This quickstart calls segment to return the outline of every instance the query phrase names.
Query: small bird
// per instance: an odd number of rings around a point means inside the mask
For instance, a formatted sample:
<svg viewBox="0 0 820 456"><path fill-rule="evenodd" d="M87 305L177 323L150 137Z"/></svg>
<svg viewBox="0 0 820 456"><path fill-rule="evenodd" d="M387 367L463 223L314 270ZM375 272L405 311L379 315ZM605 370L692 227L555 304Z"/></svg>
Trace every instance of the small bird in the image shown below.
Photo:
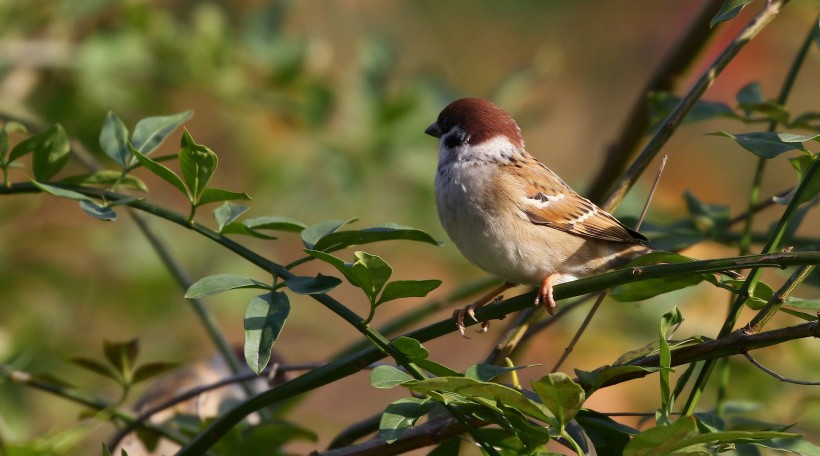
<svg viewBox="0 0 820 456"><path fill-rule="evenodd" d="M524 284L539 287L534 304L543 303L551 314L557 308L553 296L553 286L610 269L651 251L644 243L647 239L571 189L561 178L526 151L520 128L510 115L490 101L466 97L450 103L424 132L439 139L439 158L435 183L436 204L441 222L452 241L471 263L505 281L500 289L454 314L458 328L463 335L465 314L475 319L474 312L503 290L515 284Z"/></svg>

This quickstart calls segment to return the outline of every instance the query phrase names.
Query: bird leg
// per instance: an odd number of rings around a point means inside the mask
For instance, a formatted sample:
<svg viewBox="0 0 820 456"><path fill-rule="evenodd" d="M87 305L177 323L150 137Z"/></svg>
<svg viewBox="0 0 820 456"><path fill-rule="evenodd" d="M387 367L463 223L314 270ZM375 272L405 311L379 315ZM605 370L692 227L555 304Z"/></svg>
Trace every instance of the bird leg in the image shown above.
<svg viewBox="0 0 820 456"><path fill-rule="evenodd" d="M557 306L553 297L553 287L556 283L559 277L559 274L551 274L544 279L538 291L534 302L536 306L539 304L543 304L551 316L555 314Z"/></svg>
<svg viewBox="0 0 820 456"><path fill-rule="evenodd" d="M465 338L465 327L464 322L465 316L471 317L474 321L478 322L475 312L498 296L504 291L516 285L504 281L501 285L495 288L474 302L460 309L455 310L453 314L457 327L461 335ZM490 322L482 322L480 333L486 332Z"/></svg>

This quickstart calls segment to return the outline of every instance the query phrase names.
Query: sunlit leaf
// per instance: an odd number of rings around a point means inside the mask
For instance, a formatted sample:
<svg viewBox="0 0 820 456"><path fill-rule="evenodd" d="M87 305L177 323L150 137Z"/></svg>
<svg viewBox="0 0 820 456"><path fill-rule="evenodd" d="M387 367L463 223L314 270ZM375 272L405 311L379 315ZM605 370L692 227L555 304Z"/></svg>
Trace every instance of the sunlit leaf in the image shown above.
<svg viewBox="0 0 820 456"><path fill-rule="evenodd" d="M390 240L407 240L423 242L438 245L438 242L425 232L417 229L393 224L388 224L379 226L367 228L360 230L336 231L327 234L315 242L313 249L329 252L342 249L350 246Z"/></svg>
<svg viewBox="0 0 820 456"><path fill-rule="evenodd" d="M436 377L430 379L410 381L403 385L413 391L434 397L434 392L451 392L474 400L478 400L482 403L494 403L499 402L506 406L514 408L528 416L547 423L556 424L555 419L550 411L542 404L528 399L521 391L495 383L481 382L465 377Z"/></svg>
<svg viewBox="0 0 820 456"><path fill-rule="evenodd" d="M429 352L418 340L405 336L400 336L393 341L392 345L404 354L412 361L416 361L426 359L429 357Z"/></svg>
<svg viewBox="0 0 820 456"><path fill-rule="evenodd" d="M99 144L105 154L120 165L123 169L128 166L131 156L128 146L128 130L123 122L113 111L109 111L105 119L99 138Z"/></svg>
<svg viewBox="0 0 820 456"><path fill-rule="evenodd" d="M267 365L270 360L273 345L278 338L282 330L290 311L290 305L287 295L281 292L272 292L252 298L246 309L244 320L245 338L244 351L247 364L255 373L260 374Z"/></svg>
<svg viewBox="0 0 820 456"><path fill-rule="evenodd" d="M193 197L189 192L181 178L178 175L168 168L144 155L134 148L130 148L132 154L136 157L140 164L148 170L174 186L181 192L186 195L192 204L194 201Z"/></svg>
<svg viewBox="0 0 820 456"><path fill-rule="evenodd" d="M713 27L720 23L727 21L736 17L745 6L754 0L725 0L720 9L710 21L710 27Z"/></svg>
<svg viewBox="0 0 820 456"><path fill-rule="evenodd" d="M315 245L324 237L335 232L345 225L356 221L359 219L354 218L346 221L332 220L327 220L304 228L301 232L301 238L306 248L313 250L320 250L315 248Z"/></svg>
<svg viewBox="0 0 820 456"><path fill-rule="evenodd" d="M762 132L744 133L735 135L724 131L718 131L709 135L728 137L732 139L745 149L753 153L759 157L768 159L773 158L783 153L793 150L806 151L802 143L817 138L820 134L810 135L801 135L779 132Z"/></svg>
<svg viewBox="0 0 820 456"><path fill-rule="evenodd" d="M645 367L633 365L623 365L611 366L607 365L591 371L583 371L576 368L575 372L579 379L585 383L588 387L586 389L588 395L602 386L612 379L623 375L627 375L637 373L650 373L659 371L661 367Z"/></svg>
<svg viewBox="0 0 820 456"><path fill-rule="evenodd" d="M543 377L540 379L532 382L532 386L542 403L550 410L557 420L561 430L575 417L585 401L585 394L583 388L572 380L569 376L560 372L555 372Z"/></svg>
<svg viewBox="0 0 820 456"><path fill-rule="evenodd" d="M477 364L469 367L465 372L465 376L480 381L490 381L498 376L530 367L538 366L534 364L522 366L514 366L512 367L487 364Z"/></svg>
<svg viewBox="0 0 820 456"><path fill-rule="evenodd" d="M157 116L144 118L137 123L135 127L131 142L132 146L138 151L144 155L148 155L154 151L166 138L171 133L180 125L192 117L193 111L190 110L182 113L166 116Z"/></svg>
<svg viewBox="0 0 820 456"><path fill-rule="evenodd" d="M218 158L216 154L205 146L195 143L189 132L185 129L181 141L181 148L179 154L179 164L186 184L194 200L198 202L201 195L207 186L214 174L218 164Z"/></svg>
<svg viewBox="0 0 820 456"><path fill-rule="evenodd" d="M117 217L116 212L109 206L100 205L96 201L90 200L81 200L79 203L80 208L86 213L96 219L104 221L114 221Z"/></svg>
<svg viewBox="0 0 820 456"><path fill-rule="evenodd" d="M8 161L11 162L27 154L32 152L32 169L34 177L37 181L47 181L61 170L69 158L70 146L68 138L63 127L58 124L43 132L18 143L10 152Z"/></svg>
<svg viewBox="0 0 820 456"><path fill-rule="evenodd" d="M253 199L246 193L242 192L235 192L227 190L209 187L206 187L201 193L198 203L200 205L223 201L240 200L249 200Z"/></svg>
<svg viewBox="0 0 820 456"><path fill-rule="evenodd" d="M425 297L430 292L440 286L442 282L439 280L404 280L400 281L394 281L387 284L378 300L377 304L381 304L390 301L403 298L416 297Z"/></svg>
<svg viewBox="0 0 820 456"><path fill-rule="evenodd" d="M289 217L281 216L261 216L263 217L249 218L243 222L247 227L256 230L267 230L291 232L299 233L306 228L306 225L300 221Z"/></svg>
<svg viewBox="0 0 820 456"><path fill-rule="evenodd" d="M192 299L215 295L229 290L245 288L270 289L270 286L256 280L241 276L228 274L219 274L205 277L192 284L185 293L185 298Z"/></svg>
<svg viewBox="0 0 820 456"><path fill-rule="evenodd" d="M213 213L215 220L217 223L218 231L221 232L226 224L230 223L247 211L249 209L247 206L226 202L224 204L215 209Z"/></svg>
<svg viewBox="0 0 820 456"><path fill-rule="evenodd" d="M819 160L817 155L802 155L788 160L796 171L798 178L798 186L802 182L810 168L815 162ZM798 204L802 204L815 198L820 192L820 172L815 172L811 181L806 183L806 186L802 192ZM796 193L797 187L793 190L783 197L774 196L773 199L777 204L788 205L791 201Z"/></svg>
<svg viewBox="0 0 820 456"><path fill-rule="evenodd" d="M407 382L414 380L414 378L405 372L393 366L385 365L380 365L371 370L370 379L371 386L381 389L388 389Z"/></svg>
<svg viewBox="0 0 820 456"><path fill-rule="evenodd" d="M379 427L379 436L390 444L403 435L406 431L414 426L418 419L431 411L434 407L435 403L428 399L411 397L400 399L388 405L381 417Z"/></svg>
<svg viewBox="0 0 820 456"><path fill-rule="evenodd" d="M105 185L110 186L116 183L121 187L125 187L147 192L147 186L139 178L127 174L123 175L120 171L110 170L101 170L92 173L88 173L80 175L70 176L59 180L59 183L78 185Z"/></svg>
<svg viewBox="0 0 820 456"><path fill-rule="evenodd" d="M72 190L66 189L36 181L32 181L33 186L34 185L43 191L48 193L52 195L68 199L80 201L94 201L93 199L81 193Z"/></svg>

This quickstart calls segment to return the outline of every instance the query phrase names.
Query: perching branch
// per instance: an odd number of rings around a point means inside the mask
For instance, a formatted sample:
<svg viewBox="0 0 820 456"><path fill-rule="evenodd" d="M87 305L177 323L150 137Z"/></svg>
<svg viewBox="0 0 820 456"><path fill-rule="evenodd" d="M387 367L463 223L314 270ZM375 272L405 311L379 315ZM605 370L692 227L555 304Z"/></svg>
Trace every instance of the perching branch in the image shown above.
<svg viewBox="0 0 820 456"><path fill-rule="evenodd" d="M807 337L820 337L820 325L815 321L796 326L750 335L737 331L729 337L671 350L671 366L678 366L709 359L716 359L744 353L748 351ZM438 443L463 431L457 423L442 421L431 421L408 431L394 443L388 444L379 437L358 445L314 454L318 456L344 456L389 455ZM609 379L602 387L611 386L648 375L648 372L634 372ZM659 367L659 356L653 355L629 363L644 367Z"/></svg>

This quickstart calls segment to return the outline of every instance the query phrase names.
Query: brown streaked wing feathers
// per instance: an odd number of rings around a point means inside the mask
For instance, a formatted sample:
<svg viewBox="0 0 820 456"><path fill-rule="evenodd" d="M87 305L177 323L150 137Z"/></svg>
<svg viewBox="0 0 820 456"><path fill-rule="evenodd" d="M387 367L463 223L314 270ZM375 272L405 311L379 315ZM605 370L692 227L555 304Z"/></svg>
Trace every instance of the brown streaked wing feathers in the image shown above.
<svg viewBox="0 0 820 456"><path fill-rule="evenodd" d="M647 239L639 233L625 226L614 217L575 192L554 173L538 161L532 158L532 165L526 169L534 174L529 176L511 169L525 189L527 198L520 207L532 223L546 226L580 236L618 242L641 243ZM547 201L547 204L539 206L538 201ZM558 195L563 195L563 198L554 198Z"/></svg>

